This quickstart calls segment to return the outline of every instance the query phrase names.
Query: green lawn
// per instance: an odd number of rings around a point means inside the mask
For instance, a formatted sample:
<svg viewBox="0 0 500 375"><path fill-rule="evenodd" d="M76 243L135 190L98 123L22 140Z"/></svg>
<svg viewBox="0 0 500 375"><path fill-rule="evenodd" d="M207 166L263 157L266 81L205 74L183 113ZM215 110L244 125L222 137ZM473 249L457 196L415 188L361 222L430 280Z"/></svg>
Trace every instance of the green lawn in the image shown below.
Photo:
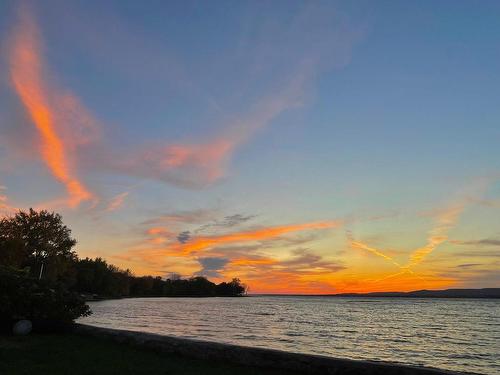
<svg viewBox="0 0 500 375"><path fill-rule="evenodd" d="M228 374L245 375L255 374L264 375L276 375L281 373L276 371L249 368L217 362L212 362L189 359L168 354L158 353L98 339L67 334L61 335L33 335L20 337L6 336L0 336L0 374L11 375L25 374L34 375L42 374L55 375L66 374L70 375L97 374L162 374L203 375L207 374L222 375Z"/></svg>

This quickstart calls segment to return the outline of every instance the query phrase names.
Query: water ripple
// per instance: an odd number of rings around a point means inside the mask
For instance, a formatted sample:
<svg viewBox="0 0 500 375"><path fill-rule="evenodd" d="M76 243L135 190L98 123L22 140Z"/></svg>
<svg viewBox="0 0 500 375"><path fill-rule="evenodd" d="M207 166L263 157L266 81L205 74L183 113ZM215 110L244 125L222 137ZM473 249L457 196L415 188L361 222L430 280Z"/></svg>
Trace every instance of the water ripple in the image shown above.
<svg viewBox="0 0 500 375"><path fill-rule="evenodd" d="M379 360L488 374L500 374L500 300L390 299L381 299L302 297L276 297L223 298L198 299L194 298L143 298L90 302L94 314L79 321L99 326L149 332L250 346L254 346L356 359Z"/></svg>

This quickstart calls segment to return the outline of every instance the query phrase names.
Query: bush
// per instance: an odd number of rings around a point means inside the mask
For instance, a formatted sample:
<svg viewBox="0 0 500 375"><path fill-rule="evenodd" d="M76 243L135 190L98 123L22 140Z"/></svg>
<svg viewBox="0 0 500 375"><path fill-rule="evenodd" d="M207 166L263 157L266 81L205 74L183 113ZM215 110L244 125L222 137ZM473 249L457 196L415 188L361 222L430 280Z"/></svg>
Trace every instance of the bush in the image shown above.
<svg viewBox="0 0 500 375"><path fill-rule="evenodd" d="M2 330L10 330L12 323L21 319L28 319L32 321L35 330L52 330L64 327L73 322L76 318L89 315L91 311L79 294L67 290L60 284L51 285L47 281L39 280L29 276L26 272L7 267L0 266L0 320L3 325Z"/></svg>

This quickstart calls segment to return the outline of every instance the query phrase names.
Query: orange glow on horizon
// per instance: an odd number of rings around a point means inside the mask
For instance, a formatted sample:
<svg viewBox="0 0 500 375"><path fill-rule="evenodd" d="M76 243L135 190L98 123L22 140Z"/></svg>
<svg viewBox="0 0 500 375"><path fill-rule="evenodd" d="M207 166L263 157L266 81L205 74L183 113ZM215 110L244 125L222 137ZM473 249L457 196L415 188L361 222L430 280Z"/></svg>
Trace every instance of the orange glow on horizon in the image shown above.
<svg viewBox="0 0 500 375"><path fill-rule="evenodd" d="M257 275L252 275L238 274L243 281L250 286L250 293L293 294L327 294L350 293L389 292L405 292L423 289L442 289L451 287L456 284L456 280L449 278L437 277L429 275L423 279L407 273L402 272L387 279L376 279L376 275L366 275L360 274L354 275L350 275L342 273L336 274L313 274L307 275L284 271L274 270ZM233 273L227 273L228 279Z"/></svg>
<svg viewBox="0 0 500 375"><path fill-rule="evenodd" d="M115 256L119 262L136 263L146 273L165 276L153 270L157 265L166 262L173 257L186 263L183 269L186 274L196 274L200 267L196 259L200 251L211 250L210 256L230 257L228 263L219 271L221 276L213 280L217 282L237 277L250 286L252 293L313 294L327 294L355 292L360 293L376 291L405 291L449 287L457 282L451 278L437 276L432 273L417 274L406 265L402 265L389 255L360 241L356 241L349 235L349 247L367 251L398 268L397 272L388 274L385 268L373 270L360 268L356 274L341 265L326 262L310 263L307 260L299 264L294 260L299 258L286 258L281 260L269 255L249 254L249 256L237 256L233 258L222 251L217 250L217 246L258 241L271 241L285 234L299 231L334 228L342 224L338 220L277 226L210 236L193 237L185 243L178 243L176 239L165 237L166 229L162 227L151 227L146 232L150 237L147 242L148 247L140 247Z"/></svg>

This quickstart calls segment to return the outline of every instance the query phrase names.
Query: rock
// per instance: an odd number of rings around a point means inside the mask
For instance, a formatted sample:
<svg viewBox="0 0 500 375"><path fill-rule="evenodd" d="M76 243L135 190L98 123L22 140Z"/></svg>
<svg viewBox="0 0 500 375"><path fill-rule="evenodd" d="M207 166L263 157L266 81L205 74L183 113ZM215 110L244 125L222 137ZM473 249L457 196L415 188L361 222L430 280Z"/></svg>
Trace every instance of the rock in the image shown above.
<svg viewBox="0 0 500 375"><path fill-rule="evenodd" d="M20 320L13 325L13 329L12 330L13 334L18 335L25 335L29 334L32 330L32 322L28 320Z"/></svg>

